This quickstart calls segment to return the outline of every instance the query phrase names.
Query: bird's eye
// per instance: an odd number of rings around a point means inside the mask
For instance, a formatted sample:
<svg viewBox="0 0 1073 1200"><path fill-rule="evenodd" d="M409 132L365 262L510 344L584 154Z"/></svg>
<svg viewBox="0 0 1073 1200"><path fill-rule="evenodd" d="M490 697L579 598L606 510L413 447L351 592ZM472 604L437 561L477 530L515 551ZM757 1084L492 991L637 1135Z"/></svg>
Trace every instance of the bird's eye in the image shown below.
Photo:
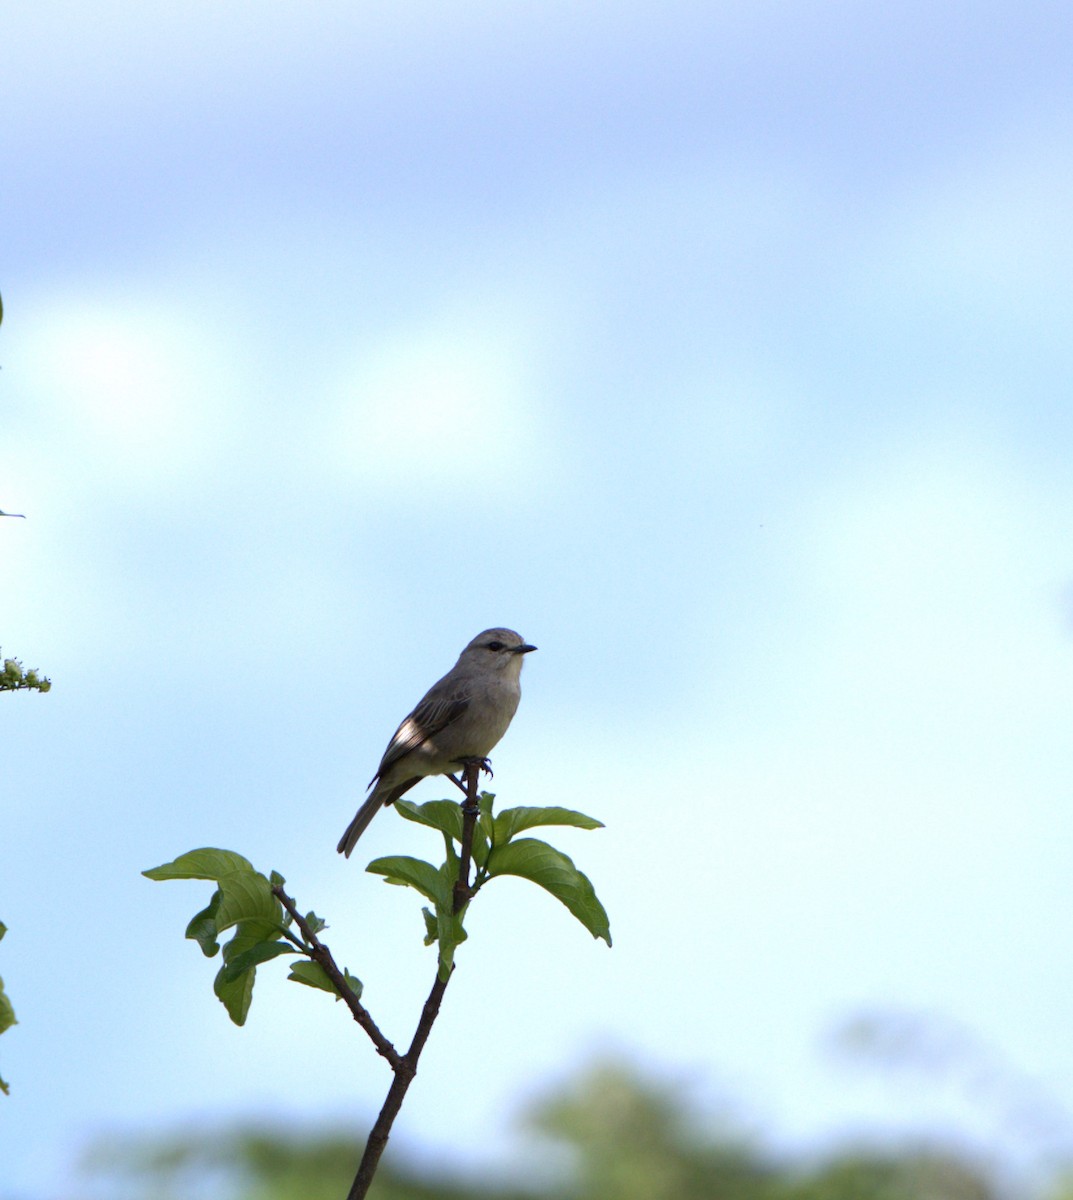
<svg viewBox="0 0 1073 1200"><path fill-rule="evenodd" d="M487 648L493 651L499 651L504 649L504 644L497 640L487 643Z"/></svg>

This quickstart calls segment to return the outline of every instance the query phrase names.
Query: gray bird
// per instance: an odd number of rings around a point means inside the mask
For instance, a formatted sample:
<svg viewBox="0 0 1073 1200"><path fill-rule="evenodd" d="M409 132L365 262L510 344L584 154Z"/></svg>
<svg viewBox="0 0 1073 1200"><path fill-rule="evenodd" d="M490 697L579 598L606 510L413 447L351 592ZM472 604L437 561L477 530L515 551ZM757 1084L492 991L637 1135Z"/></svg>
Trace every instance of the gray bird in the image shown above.
<svg viewBox="0 0 1073 1200"><path fill-rule="evenodd" d="M459 769L461 759L485 759L506 732L520 701L520 675L524 655L536 649L509 628L493 628L476 635L462 652L453 668L428 691L396 730L369 785L373 790L340 839L337 850L347 856L380 808L390 804L428 775L450 774Z"/></svg>

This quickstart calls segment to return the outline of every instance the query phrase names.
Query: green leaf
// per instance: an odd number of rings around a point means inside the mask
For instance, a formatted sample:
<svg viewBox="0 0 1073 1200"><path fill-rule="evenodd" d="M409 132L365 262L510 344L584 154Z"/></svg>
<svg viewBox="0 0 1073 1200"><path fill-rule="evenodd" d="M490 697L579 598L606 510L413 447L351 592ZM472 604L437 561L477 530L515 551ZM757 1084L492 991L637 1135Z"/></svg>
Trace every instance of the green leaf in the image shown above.
<svg viewBox="0 0 1073 1200"><path fill-rule="evenodd" d="M478 827L482 834L485 844L491 845L494 832L494 817L492 812L494 797L491 793L483 792L478 799L480 812L478 820Z"/></svg>
<svg viewBox="0 0 1073 1200"><path fill-rule="evenodd" d="M337 995L335 987L319 963L304 959L291 963L288 979L305 985L323 990Z"/></svg>
<svg viewBox="0 0 1073 1200"><path fill-rule="evenodd" d="M474 825L471 849L472 860L481 868L485 866L490 849L490 843L482 826L481 818Z"/></svg>
<svg viewBox="0 0 1073 1200"><path fill-rule="evenodd" d="M523 838L495 848L489 856L487 867L489 875L512 875L528 879L544 888L561 901L578 920L597 938L602 938L611 946L611 939L607 914L597 897L589 879L577 869L569 857L539 839Z"/></svg>
<svg viewBox="0 0 1073 1200"><path fill-rule="evenodd" d="M3 988L3 982L0 978L0 1033L5 1032L9 1028L17 1023L14 1011L11 1002Z"/></svg>
<svg viewBox="0 0 1073 1200"><path fill-rule="evenodd" d="M0 978L0 1035L17 1022L12 1004L5 991L2 978ZM7 1095L11 1094L9 1086L0 1076L0 1093ZM5 925L0 921L0 939L2 939L7 930Z"/></svg>
<svg viewBox="0 0 1073 1200"><path fill-rule="evenodd" d="M272 870L269 877L273 887L281 887L285 885L286 881L284 877L279 872Z"/></svg>
<svg viewBox="0 0 1073 1200"><path fill-rule="evenodd" d="M223 876L239 871L253 871L252 864L242 856L234 852L211 848L203 848L182 854L172 862L141 872L147 878L157 881L180 879L203 879L219 882Z"/></svg>
<svg viewBox="0 0 1073 1200"><path fill-rule="evenodd" d="M424 918L426 929L426 935L424 941L424 946L429 946L438 939L438 930L437 917L432 913L428 907L422 907L422 913Z"/></svg>
<svg viewBox="0 0 1073 1200"><path fill-rule="evenodd" d="M268 921L278 926L282 923L283 909L265 876L251 869L235 871L219 879L221 898L215 917L216 929L221 932L241 921L252 920Z"/></svg>
<svg viewBox="0 0 1073 1200"><path fill-rule="evenodd" d="M230 941L223 945L223 961L227 965L256 945L264 943L272 943L278 938L279 930L278 922L265 919L248 919L239 923Z"/></svg>
<svg viewBox="0 0 1073 1200"><path fill-rule="evenodd" d="M405 819L442 831L457 841L461 841L462 829L462 817L460 804L446 800L433 800L420 805L401 799L396 802L396 808Z"/></svg>
<svg viewBox="0 0 1073 1200"><path fill-rule="evenodd" d="M330 978L319 963L311 960L300 960L291 964L288 979L325 991L333 995L337 1000L342 998ZM344 980L359 1000L363 989L363 983L344 968L343 972Z"/></svg>
<svg viewBox="0 0 1073 1200"><path fill-rule="evenodd" d="M223 980L228 983L237 980L238 976L282 954L294 954L295 948L291 942L282 941L258 941L248 948L230 959L221 970L220 974Z"/></svg>
<svg viewBox="0 0 1073 1200"><path fill-rule="evenodd" d="M252 998L256 974L256 964L251 964L236 974L231 969L232 964L239 961L246 953L259 946L273 943L279 929L279 920L249 919L239 922L232 939L223 946L223 964L214 981L214 992L223 1003L234 1023L240 1026L244 1024Z"/></svg>
<svg viewBox="0 0 1073 1200"><path fill-rule="evenodd" d="M462 924L464 913L455 914L452 910L437 907L436 923L438 946L438 976L442 982L448 979L453 968L454 951L468 936Z"/></svg>
<svg viewBox="0 0 1073 1200"><path fill-rule="evenodd" d="M542 826L570 826L589 830L603 827L603 823L582 813L562 807L518 807L504 810L495 817L493 841L496 846L504 846L519 833L527 829Z"/></svg>
<svg viewBox="0 0 1073 1200"><path fill-rule="evenodd" d="M374 860L366 868L367 872L384 876L387 881L413 887L439 908L449 908L451 904L450 886L445 886L445 881L439 870L430 863L407 856L390 856Z"/></svg>
<svg viewBox="0 0 1073 1200"><path fill-rule="evenodd" d="M454 882L458 879L460 862L459 854L455 851L453 839L444 833L445 853L445 862L440 866L439 871L443 881L443 886L453 892Z"/></svg>
<svg viewBox="0 0 1073 1200"><path fill-rule="evenodd" d="M306 922L313 934L317 934L328 927L327 922L318 916L312 910L305 915Z"/></svg>
<svg viewBox="0 0 1073 1200"><path fill-rule="evenodd" d="M187 927L185 935L188 939L196 940L205 956L212 957L219 952L220 947L217 939L218 931L216 920L216 914L221 898L221 891L217 889L207 907L196 914Z"/></svg>
<svg viewBox="0 0 1073 1200"><path fill-rule="evenodd" d="M256 973L255 968L245 971L232 980L226 977L227 967L226 963L217 974L214 983L214 992L224 1005L232 1021L239 1026L244 1025L251 1002Z"/></svg>

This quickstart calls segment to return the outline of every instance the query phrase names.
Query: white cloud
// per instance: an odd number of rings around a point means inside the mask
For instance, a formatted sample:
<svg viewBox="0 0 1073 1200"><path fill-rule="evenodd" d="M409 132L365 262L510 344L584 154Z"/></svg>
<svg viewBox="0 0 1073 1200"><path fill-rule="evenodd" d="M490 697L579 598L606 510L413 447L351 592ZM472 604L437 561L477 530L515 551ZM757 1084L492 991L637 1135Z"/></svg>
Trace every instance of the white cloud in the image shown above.
<svg viewBox="0 0 1073 1200"><path fill-rule="evenodd" d="M530 475L542 451L544 432L528 391L528 354L519 336L492 323L450 315L416 328L398 330L342 367L332 390L337 398L325 457L351 478L377 488L402 480L421 490L455 483L465 475L492 482L517 481Z"/></svg>
<svg viewBox="0 0 1073 1200"><path fill-rule="evenodd" d="M25 325L11 342L9 379L20 394L29 397L33 443L49 445L49 457L57 475L82 484L152 493L177 487L217 458L233 402L234 350L225 355L213 335L183 308L124 294L85 294L77 298L45 296L25 309Z"/></svg>

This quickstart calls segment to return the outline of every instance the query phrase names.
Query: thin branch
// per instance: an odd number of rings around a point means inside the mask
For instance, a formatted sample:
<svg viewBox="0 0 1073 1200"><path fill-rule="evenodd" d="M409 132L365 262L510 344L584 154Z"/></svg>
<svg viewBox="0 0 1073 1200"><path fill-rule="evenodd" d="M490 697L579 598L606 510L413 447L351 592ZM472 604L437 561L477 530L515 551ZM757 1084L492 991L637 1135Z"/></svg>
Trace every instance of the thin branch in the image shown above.
<svg viewBox="0 0 1073 1200"><path fill-rule="evenodd" d="M443 995L450 977L441 980L438 974L423 1008L420 1020L409 1049L400 1062L383 1106L369 1135L360 1165L346 1200L364 1200L389 1138L392 1125L400 1110L408 1088L416 1072L417 1062L438 1013Z"/></svg>
<svg viewBox="0 0 1073 1200"><path fill-rule="evenodd" d="M475 826L479 811L477 796L478 777L480 768L477 763L465 765L464 774L466 786L466 799L462 805L463 823L459 875L454 887L453 905L456 915L465 907L472 895L469 884L472 844Z"/></svg>
<svg viewBox="0 0 1073 1200"><path fill-rule="evenodd" d="M378 1052L388 1061L394 1071L400 1070L403 1060L391 1042L384 1036L368 1011L362 1004L336 963L328 947L318 939L310 926L281 886L277 885L272 890L294 920L309 947L306 953L320 965L351 1012L355 1020L369 1036Z"/></svg>
<svg viewBox="0 0 1073 1200"><path fill-rule="evenodd" d="M383 1106L371 1131L355 1178L346 1200L364 1200L388 1141L393 1123L400 1110L407 1091L417 1071L418 1061L438 1013L451 974L441 980L438 972L424 1006L410 1047L395 1068L395 1075ZM455 885L455 912L459 911L459 896L464 904L470 898L468 884L473 832L478 812L477 792L480 764L474 761L465 764L463 769L467 798L463 805L463 833L459 875Z"/></svg>
<svg viewBox="0 0 1073 1200"><path fill-rule="evenodd" d="M282 928L280 931L281 935L295 946L296 950L308 956L310 955L310 950L307 944L297 937L288 929Z"/></svg>

